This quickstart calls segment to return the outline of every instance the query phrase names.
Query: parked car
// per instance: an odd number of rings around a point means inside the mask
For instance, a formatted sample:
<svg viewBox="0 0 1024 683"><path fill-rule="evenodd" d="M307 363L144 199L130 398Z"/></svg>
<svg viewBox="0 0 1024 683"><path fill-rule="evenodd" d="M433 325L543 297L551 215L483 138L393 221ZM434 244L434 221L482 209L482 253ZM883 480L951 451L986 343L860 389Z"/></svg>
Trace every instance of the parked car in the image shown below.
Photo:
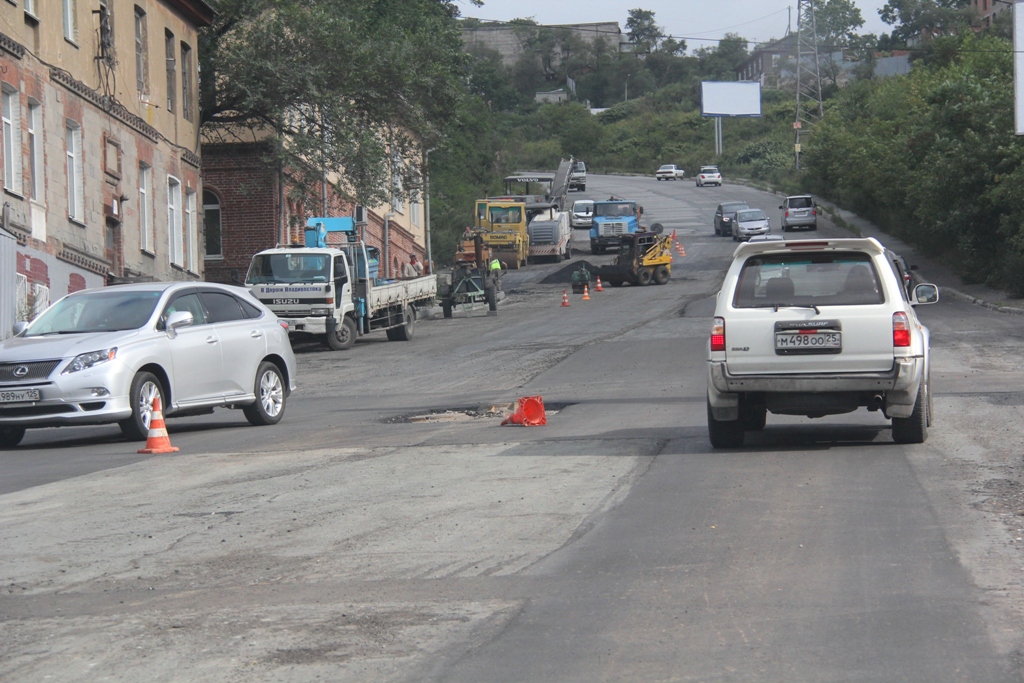
<svg viewBox="0 0 1024 683"><path fill-rule="evenodd" d="M594 200L576 200L573 204L570 214L571 227L575 228L590 228L593 222L594 204Z"/></svg>
<svg viewBox="0 0 1024 683"><path fill-rule="evenodd" d="M745 241L754 236L770 234L770 223L769 219L761 209L746 209L737 211L735 218L732 222L732 235L734 241Z"/></svg>
<svg viewBox="0 0 1024 683"><path fill-rule="evenodd" d="M930 381L929 330L919 322L913 306L937 302L939 295L936 285L919 283L908 296L893 264L892 254L873 238L749 242L738 247L719 293L707 350L707 416L710 441L715 448L738 447L744 442L746 432L764 429L767 413L819 417L852 412L862 408L883 413L892 423L892 439L898 443L922 443L932 420Z"/></svg>
<svg viewBox="0 0 1024 683"><path fill-rule="evenodd" d="M656 172L656 178L658 181L665 180L675 180L684 178L685 174L684 170L673 164L664 164Z"/></svg>
<svg viewBox="0 0 1024 683"><path fill-rule="evenodd" d="M714 221L715 235L733 235L732 224L737 211L750 208L746 202L738 201L720 203L716 210Z"/></svg>
<svg viewBox="0 0 1024 683"><path fill-rule="evenodd" d="M701 187L708 185L713 185L722 186L722 176L717 166L702 166L696 178L696 186Z"/></svg>
<svg viewBox="0 0 1024 683"><path fill-rule="evenodd" d="M781 226L783 233L795 227L804 227L813 230L817 230L817 208L812 196L808 195L788 196L779 208L783 211Z"/></svg>
<svg viewBox="0 0 1024 683"><path fill-rule="evenodd" d="M127 439L146 440L156 397L166 418L209 413L216 407L241 408L250 424L271 426L283 417L288 396L295 389L296 363L285 328L273 313L241 288L209 283L132 283L76 292L58 300L30 324L18 323L14 336L0 343L0 448L14 447L21 441L27 428L117 423Z"/></svg>

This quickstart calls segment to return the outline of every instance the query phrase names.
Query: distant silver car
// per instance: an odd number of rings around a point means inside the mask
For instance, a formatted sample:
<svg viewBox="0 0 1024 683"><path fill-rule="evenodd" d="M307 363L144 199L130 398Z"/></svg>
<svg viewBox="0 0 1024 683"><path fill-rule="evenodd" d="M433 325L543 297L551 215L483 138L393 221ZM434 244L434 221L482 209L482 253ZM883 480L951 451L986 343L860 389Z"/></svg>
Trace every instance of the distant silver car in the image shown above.
<svg viewBox="0 0 1024 683"><path fill-rule="evenodd" d="M817 207L812 196L808 195L788 196L779 208L783 211L781 225L783 233L795 227L804 227L817 231Z"/></svg>
<svg viewBox="0 0 1024 683"><path fill-rule="evenodd" d="M273 425L283 417L287 398L296 387L296 363L285 328L276 316L242 289L213 283L131 283L76 292L57 301L28 326L19 322L14 337L0 343L0 449L19 445L27 428L117 423L128 439L146 439L157 396L165 418L207 413L216 407L242 408L250 424Z"/></svg>
<svg viewBox="0 0 1024 683"><path fill-rule="evenodd" d="M761 209L745 209L736 212L735 218L732 222L732 235L734 241L744 241L749 239L754 236L767 235L770 231L770 223L769 219Z"/></svg>

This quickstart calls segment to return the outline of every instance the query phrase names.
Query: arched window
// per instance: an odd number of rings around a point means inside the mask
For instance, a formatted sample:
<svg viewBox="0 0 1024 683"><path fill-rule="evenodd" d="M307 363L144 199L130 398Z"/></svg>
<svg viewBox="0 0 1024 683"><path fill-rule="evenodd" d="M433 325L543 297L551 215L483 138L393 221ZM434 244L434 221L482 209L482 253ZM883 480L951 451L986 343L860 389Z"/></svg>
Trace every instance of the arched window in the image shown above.
<svg viewBox="0 0 1024 683"><path fill-rule="evenodd" d="M210 259L218 259L223 257L222 229L221 216L221 206L219 197L213 191L203 190L205 240L205 258Z"/></svg>

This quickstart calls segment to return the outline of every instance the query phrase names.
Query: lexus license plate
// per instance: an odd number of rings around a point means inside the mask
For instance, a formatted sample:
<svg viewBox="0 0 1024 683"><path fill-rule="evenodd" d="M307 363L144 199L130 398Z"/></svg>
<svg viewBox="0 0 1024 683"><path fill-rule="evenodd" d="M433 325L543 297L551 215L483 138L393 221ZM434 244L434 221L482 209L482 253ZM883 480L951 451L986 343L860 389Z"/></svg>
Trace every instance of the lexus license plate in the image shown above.
<svg viewBox="0 0 1024 683"><path fill-rule="evenodd" d="M23 389L21 390L0 390L0 403L36 402L40 400L40 393L38 389Z"/></svg>
<svg viewBox="0 0 1024 683"><path fill-rule="evenodd" d="M801 349L841 349L842 345L841 332L831 331L813 331L794 333L776 333L776 349L780 350Z"/></svg>

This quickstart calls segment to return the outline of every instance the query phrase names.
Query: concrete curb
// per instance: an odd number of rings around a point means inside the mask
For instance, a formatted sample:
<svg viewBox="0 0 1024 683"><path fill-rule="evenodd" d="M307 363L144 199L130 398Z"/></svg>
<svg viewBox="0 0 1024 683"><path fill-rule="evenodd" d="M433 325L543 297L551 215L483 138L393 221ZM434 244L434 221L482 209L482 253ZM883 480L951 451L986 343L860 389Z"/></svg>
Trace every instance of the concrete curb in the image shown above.
<svg viewBox="0 0 1024 683"><path fill-rule="evenodd" d="M1019 315L1024 315L1024 309L1009 306L1005 306L983 300L953 288L940 286L940 293L947 294L958 300L981 306L997 312Z"/></svg>

